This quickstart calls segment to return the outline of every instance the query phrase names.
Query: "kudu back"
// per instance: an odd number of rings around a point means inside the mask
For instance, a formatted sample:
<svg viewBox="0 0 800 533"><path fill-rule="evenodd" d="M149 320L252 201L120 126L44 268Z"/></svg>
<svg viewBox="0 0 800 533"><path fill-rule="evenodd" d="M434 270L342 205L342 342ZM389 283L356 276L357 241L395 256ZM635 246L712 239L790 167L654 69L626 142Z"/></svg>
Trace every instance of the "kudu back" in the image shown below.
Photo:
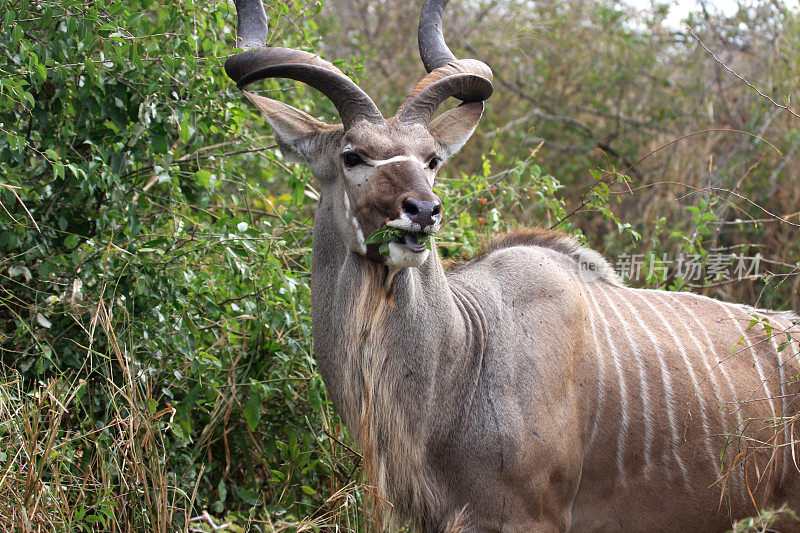
<svg viewBox="0 0 800 533"><path fill-rule="evenodd" d="M470 137L492 92L492 71L480 61L456 59L443 41L441 21L446 1L426 1L420 20L420 53L427 72L394 116L386 119L366 93L330 63L308 52L267 46L267 20L260 0L236 0L240 53L230 57L225 69L240 88L267 77L292 78L316 88L332 101L343 121L339 126L323 123L300 110L251 92L244 93L263 112L286 160L308 164L322 188L313 233L312 306L316 359L334 405L363 451L366 477L378 492L377 521L391 528L404 521L421 531L715 531L728 529L732 520L786 504L800 511L800 490L795 451L800 330L794 316L726 303L693 294L633 289L623 285L603 258L560 233L541 230L520 231L496 242L479 257L446 274L432 241L445 213L432 188L438 170ZM452 96L464 103L433 118L438 105ZM385 228L385 243L365 238ZM769 328L750 325L753 316L769 321ZM781 522L778 529L797 530L797 522Z"/></svg>

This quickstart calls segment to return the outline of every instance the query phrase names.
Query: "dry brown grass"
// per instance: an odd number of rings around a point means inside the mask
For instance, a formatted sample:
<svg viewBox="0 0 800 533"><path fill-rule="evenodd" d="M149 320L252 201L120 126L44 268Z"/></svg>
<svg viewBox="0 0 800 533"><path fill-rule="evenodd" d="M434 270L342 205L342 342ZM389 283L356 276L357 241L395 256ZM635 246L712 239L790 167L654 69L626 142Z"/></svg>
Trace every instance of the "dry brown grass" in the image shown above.
<svg viewBox="0 0 800 533"><path fill-rule="evenodd" d="M109 390L106 422L90 424L80 403L81 396L91 393L84 382L62 377L25 385L16 370L5 368L0 386L0 531L44 531L70 530L131 532L144 530L162 532L172 531L173 514L184 513L188 519L191 509L190 497L175 487L164 467L166 450L164 436L172 409L154 412L151 387L146 376L133 370L124 344L119 342L101 303L97 308L94 322L99 326L98 334L105 335L112 345L123 373L119 380L106 383Z"/></svg>

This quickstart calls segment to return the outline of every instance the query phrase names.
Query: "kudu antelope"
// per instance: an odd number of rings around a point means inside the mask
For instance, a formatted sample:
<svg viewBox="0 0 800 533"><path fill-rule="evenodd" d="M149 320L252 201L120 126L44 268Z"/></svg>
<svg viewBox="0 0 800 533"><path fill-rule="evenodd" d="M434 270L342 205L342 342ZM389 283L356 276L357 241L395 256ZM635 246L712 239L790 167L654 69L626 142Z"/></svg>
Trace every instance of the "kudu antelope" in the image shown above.
<svg viewBox="0 0 800 533"><path fill-rule="evenodd" d="M457 60L444 43L440 20L447 0L426 2L420 21L420 51L427 73L393 117L385 119L367 94L329 62L307 52L267 46L267 20L260 0L236 0L240 53L229 58L225 69L240 88L267 77L291 78L316 88L332 101L343 123L329 126L294 108L248 91L244 94L264 113L284 158L309 165L322 189L313 232L312 304L316 359L334 405L363 450L367 479L392 506L391 518L410 521L417 530L520 531L711 531L727 529L731 520L786 503L800 510L800 485L792 442L797 436L794 426L780 423L797 415L798 329L791 315L754 309L691 294L626 288L599 254L578 246L569 236L547 231L517 232L493 244L482 256L446 273L437 254L425 246L442 224L443 208L432 188L437 171L470 137L492 92L491 70L478 60ZM399 231L385 253L364 238L385 225ZM452 95L464 102L432 119L437 106ZM749 325L753 314L770 320L772 335ZM779 351L787 331L796 333L790 346ZM797 530L795 522L778 526Z"/></svg>

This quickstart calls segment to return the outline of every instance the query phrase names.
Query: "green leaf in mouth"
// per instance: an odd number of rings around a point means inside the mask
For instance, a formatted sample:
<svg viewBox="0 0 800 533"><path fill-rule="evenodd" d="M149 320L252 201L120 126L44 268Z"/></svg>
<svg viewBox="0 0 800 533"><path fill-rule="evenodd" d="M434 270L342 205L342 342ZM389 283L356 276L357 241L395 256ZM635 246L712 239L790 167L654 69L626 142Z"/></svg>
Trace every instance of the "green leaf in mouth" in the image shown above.
<svg viewBox="0 0 800 533"><path fill-rule="evenodd" d="M367 245L372 244L380 244L379 253L384 256L389 256L389 249L388 244L392 242L402 242L403 238L403 230L383 225L370 234L365 241Z"/></svg>
<svg viewBox="0 0 800 533"><path fill-rule="evenodd" d="M370 234L365 240L366 244L381 244L391 242L401 242L404 231L399 229L383 225Z"/></svg>
<svg viewBox="0 0 800 533"><path fill-rule="evenodd" d="M389 243L404 243L404 233L410 233L417 242L423 244L427 249L431 250L431 242L427 235L422 233L407 232L404 230L383 225L371 233L365 240L365 244L380 244L379 249L379 253L385 256L389 256Z"/></svg>

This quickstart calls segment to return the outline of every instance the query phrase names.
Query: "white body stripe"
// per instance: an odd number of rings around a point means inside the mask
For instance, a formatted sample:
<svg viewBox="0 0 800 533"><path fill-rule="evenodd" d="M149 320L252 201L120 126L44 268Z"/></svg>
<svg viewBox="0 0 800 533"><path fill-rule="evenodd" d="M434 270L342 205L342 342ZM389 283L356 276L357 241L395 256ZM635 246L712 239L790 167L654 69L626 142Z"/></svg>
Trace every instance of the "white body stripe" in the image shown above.
<svg viewBox="0 0 800 533"><path fill-rule="evenodd" d="M667 292L665 294L683 310L700 329L705 341L705 349L699 343L691 329L685 324L685 328L700 352L708 351L714 359L714 365L710 367L704 358L710 376L714 385L717 398L724 405L717 389L716 380L714 373L714 367L719 368L726 382L731 395L731 409L736 401L737 397L732 380L722 361L716 361L716 350L712 341L709 333L702 321L700 321L690 306L684 304L679 297ZM737 419L739 432L744 429L744 423L740 409L734 408ZM728 434L730 433L725 417L721 416L724 431ZM743 471L736 470L735 475L743 483Z"/></svg>
<svg viewBox="0 0 800 533"><path fill-rule="evenodd" d="M785 383L784 363L782 359L781 354L778 350L779 347L775 340L775 334L770 334L770 340L772 347L775 352L778 359L779 367L778 365L782 405L781 416L775 423L783 425L784 443L789 441L788 425L785 419L787 416L787 401ZM781 484L786 476L788 464L787 447L783 446L783 463L781 477Z"/></svg>
<svg viewBox="0 0 800 533"><path fill-rule="evenodd" d="M588 451L596 435L597 429L605 398L605 367L598 337L596 325L594 321L594 315L591 311L587 314L592 332L595 350L597 355L598 389L597 398L597 406L595 410L591 431L585 449Z"/></svg>
<svg viewBox="0 0 800 533"><path fill-rule="evenodd" d="M747 311L747 309L743 309L737 306L730 305L723 302L717 302L725 311L728 317L735 323L743 341L747 342L746 346L750 351L763 388L770 404L770 408L774 418L776 415L774 404L769 391L767 385L761 366L758 360L758 355L747 338L745 330L742 326L740 320L735 317L731 311L731 308ZM751 312L757 312L754 308ZM739 353L739 350L733 353ZM745 467L743 464L743 471ZM748 490L750 488L744 487ZM737 412L740 410L738 407Z"/></svg>
<svg viewBox="0 0 800 533"><path fill-rule="evenodd" d="M621 425L617 440L617 465L620 476L624 478L624 461L625 445L629 423L627 393L619 354L612 339L605 317L603 317L603 327L605 334L606 341L611 351L613 360L618 376L618 381L620 393L621 419ZM594 308L599 316L603 316L600 310L590 291L587 291L588 296Z"/></svg>
<svg viewBox="0 0 800 533"><path fill-rule="evenodd" d="M648 336L656 352L660 367L666 397L665 399L669 424L672 435L672 453L680 469L687 488L690 486L688 472L684 464L677 451L677 445L680 439L675 418L674 402L675 401L668 370L664 358L664 354L659 342L637 314L635 309L631 309L632 314L641 328ZM638 297L643 300L644 298Z"/></svg>
<svg viewBox="0 0 800 533"><path fill-rule="evenodd" d="M753 345L747 337L745 329L741 326L741 321L734 316L731 311L731 305L720 302L720 304L725 310L730 319L735 323L752 356L754 364L760 379L765 394L768 399L773 418L777 415L771 394L767 385L767 381L760 363L758 359L758 355Z"/></svg>
<svg viewBox="0 0 800 533"><path fill-rule="evenodd" d="M696 376L689 357L684 346L679 337L669 323L657 310L647 298L641 298L646 304L656 315L661 316L662 322L669 333L678 349L685 364L691 381L694 387L699 386L699 382ZM719 472L719 462L717 456L711 447L711 432L708 424L707 409L703 395L696 392L696 396L699 402L703 430L705 434L704 443L707 451L715 468L715 472Z"/></svg>
<svg viewBox="0 0 800 533"><path fill-rule="evenodd" d="M634 354L638 368L641 387L641 393L643 404L643 411L642 415L644 420L645 428L644 456L645 464L645 475L647 475L651 467L652 445L654 438L654 432L652 422L652 418L646 374L641 352L632 335L631 335L629 326L619 311L615 302L611 299L603 288L600 283L597 286L616 316L625 333L626 338Z"/></svg>

